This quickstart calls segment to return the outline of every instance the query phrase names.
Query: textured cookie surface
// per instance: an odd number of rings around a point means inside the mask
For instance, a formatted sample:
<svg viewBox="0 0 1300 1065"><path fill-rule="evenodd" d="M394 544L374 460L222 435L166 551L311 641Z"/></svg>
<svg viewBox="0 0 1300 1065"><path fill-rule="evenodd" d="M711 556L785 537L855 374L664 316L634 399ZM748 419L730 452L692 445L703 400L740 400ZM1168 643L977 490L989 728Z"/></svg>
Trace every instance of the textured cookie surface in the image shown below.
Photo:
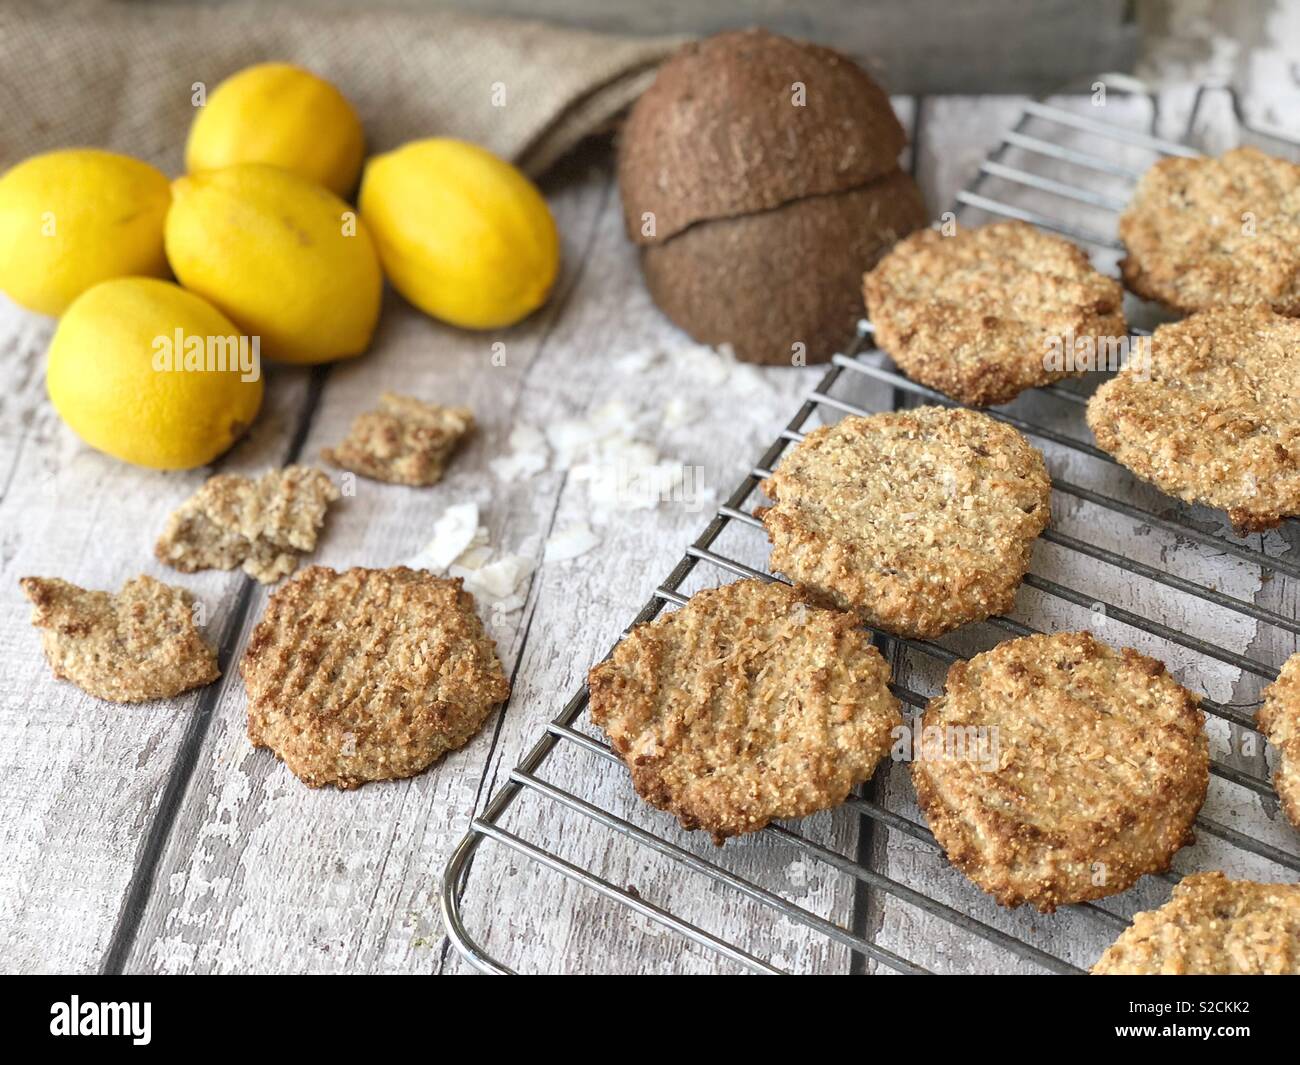
<svg viewBox="0 0 1300 1065"><path fill-rule="evenodd" d="M190 593L143 575L128 581L118 594L84 590L62 579L26 577L19 584L34 607L32 622L41 632L43 650L54 674L101 699L126 703L169 697L213 681L220 675L214 651L204 642L195 625L193 599Z"/></svg>
<svg viewBox="0 0 1300 1065"><path fill-rule="evenodd" d="M1077 245L1014 220L956 232L950 237L930 228L913 234L892 250L865 278L864 291L876 341L909 377L974 407L1008 402L1025 389L1054 382L1080 369L1080 343L1091 344L1094 352L1119 352L1118 341L1126 336L1120 283L1097 272Z"/></svg>
<svg viewBox="0 0 1300 1065"><path fill-rule="evenodd" d="M159 560L186 573L208 568L231 569L241 565L247 574L264 583L272 583L296 569L300 555L313 551L329 503L339 498L339 491L323 471L303 466L291 466L269 471L256 480L234 474L221 474L208 479L197 492L171 515L154 551Z"/></svg>
<svg viewBox="0 0 1300 1065"><path fill-rule="evenodd" d="M1264 691L1264 703L1257 716L1257 725L1266 738L1277 748L1279 760L1274 776L1274 782L1283 810L1293 825L1300 829L1300 652L1288 659L1275 682Z"/></svg>
<svg viewBox="0 0 1300 1065"><path fill-rule="evenodd" d="M861 276L897 239L925 223L925 210L918 187L908 174L897 171L853 190L795 200L769 211L733 218L700 222L666 242L642 248L642 266L652 298L671 319L698 340L712 345L731 344L738 358L748 362L791 365L796 352L808 362L825 361L850 343L862 312L859 289Z"/></svg>
<svg viewBox="0 0 1300 1065"><path fill-rule="evenodd" d="M337 448L322 450L322 458L327 462L375 480L411 486L430 486L441 480L452 454L474 425L473 411L462 407L446 407L425 403L414 398L389 392L381 395L378 408L360 415L353 421L348 435Z"/></svg>
<svg viewBox="0 0 1300 1065"><path fill-rule="evenodd" d="M757 510L772 542L771 565L824 602L857 612L867 623L900 635L927 637L1009 610L1030 560L1033 541L1049 521L1050 482L1042 457L1017 430L972 410L920 407L908 410L845 419L813 431L787 455L762 488L774 505Z"/></svg>
<svg viewBox="0 0 1300 1065"><path fill-rule="evenodd" d="M1096 391L1087 408L1087 420L1099 445L1140 477L1182 500L1224 509L1239 532L1263 530L1278 525L1282 517L1300 514L1300 322L1261 309L1217 309L1157 328L1150 345L1149 371L1138 359Z"/></svg>
<svg viewBox="0 0 1300 1065"><path fill-rule="evenodd" d="M424 570L355 568L342 572L314 565L274 592L251 638L239 667L248 691L248 735L254 746L269 747L305 784L352 789L365 782L413 776L469 740L510 692L493 644L474 611L473 597L462 589L460 579L436 578Z"/></svg>
<svg viewBox="0 0 1300 1065"><path fill-rule="evenodd" d="M1122 892L1143 875L1167 870L1173 854L1192 839L1192 826L1208 787L1208 745L1196 697L1176 683L1160 662L1129 649L1114 650L1082 631L1016 639L951 667L942 694L931 701L922 718L922 739L943 739L911 764L919 805L951 862L1005 907L1029 903L1042 911ZM984 735L996 756L974 758L958 739Z"/></svg>
<svg viewBox="0 0 1300 1065"><path fill-rule="evenodd" d="M1146 172L1120 222L1119 233L1129 253L1121 266L1126 285L1136 293L1187 313L1211 307L1265 303L1281 314L1300 315L1300 165L1271 157L1251 146L1230 151L1218 158L1166 158Z"/></svg>
<svg viewBox="0 0 1300 1065"><path fill-rule="evenodd" d="M724 33L686 45L661 65L653 83L634 105L620 136L618 174L627 234L636 244L665 241L694 223L766 210L799 197L847 190L893 171L907 139L883 90L851 59L833 50L754 29ZM645 215L654 216L653 232L646 232Z"/></svg>
<svg viewBox="0 0 1300 1065"><path fill-rule="evenodd" d="M891 730L902 724L897 702L888 689L889 668L853 616L811 606L800 592L783 585L748 580L697 593L683 609L637 627L589 677L591 715L630 770L637 793L652 805L676 815L686 829L706 829L716 840L758 830L774 819L796 818L840 804L855 785L870 777L892 744Z"/></svg>
<svg viewBox="0 0 1300 1065"><path fill-rule="evenodd" d="M1099 975L1300 975L1300 884L1261 883L1230 879L1221 872L1202 872L1184 878L1175 888L1170 902L1155 910L1138 913L1129 928L1109 947L1091 971Z"/></svg>

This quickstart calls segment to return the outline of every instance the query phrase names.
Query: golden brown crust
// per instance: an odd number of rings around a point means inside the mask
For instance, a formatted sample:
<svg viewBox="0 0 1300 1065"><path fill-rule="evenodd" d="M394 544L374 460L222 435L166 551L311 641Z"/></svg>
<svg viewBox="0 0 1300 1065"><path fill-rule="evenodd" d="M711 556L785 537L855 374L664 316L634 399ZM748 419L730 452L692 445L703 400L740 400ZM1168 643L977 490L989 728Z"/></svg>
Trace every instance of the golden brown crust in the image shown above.
<svg viewBox="0 0 1300 1065"><path fill-rule="evenodd" d="M666 242L642 248L642 264L648 288L657 305L696 340L713 345L730 344L742 361L789 366L797 351L810 363L827 361L851 341L862 312L859 291L861 276L898 238L924 224L927 217L919 189L909 174L897 171L849 191L797 199L765 212L698 223Z"/></svg>
<svg viewBox="0 0 1300 1065"><path fill-rule="evenodd" d="M921 808L950 861L1004 907L1030 903L1041 911L1123 892L1144 874L1167 871L1173 854L1192 839L1192 826L1208 788L1208 745L1196 696L1175 683L1160 662L1129 649L1114 650L1085 632L1032 636L1007 642L950 668L943 693L930 702L921 720L923 741L932 727L943 737L969 735L965 730L983 729L997 752L996 763L964 756L961 747L944 748L912 761L912 776Z"/></svg>
<svg viewBox="0 0 1300 1065"><path fill-rule="evenodd" d="M1293 825L1300 830L1300 652L1291 656L1284 665L1277 680L1264 690L1264 703L1257 715L1257 725L1261 732L1278 750L1279 758L1274 776L1274 783L1284 812Z"/></svg>
<svg viewBox="0 0 1300 1065"><path fill-rule="evenodd" d="M909 377L969 405L986 406L1010 401L1022 391L1070 376L1075 367L1061 358L1053 365L1051 341L1071 359L1079 339L1092 338L1096 350L1111 350L1104 345L1127 336L1121 284L1098 273L1082 250L1068 241L1016 220L943 235L932 228L915 233L898 244L864 279L864 292L877 343Z"/></svg>
<svg viewBox="0 0 1300 1065"><path fill-rule="evenodd" d="M1262 309L1223 308L1159 327L1152 338L1149 360L1136 360L1096 391L1087 408L1087 420L1099 446L1139 476L1180 499L1224 509L1238 532L1263 530L1278 525L1282 518L1300 513L1300 323Z"/></svg>
<svg viewBox="0 0 1300 1065"><path fill-rule="evenodd" d="M463 439L474 427L473 413L469 408L437 406L407 396L386 392L380 396L378 409L356 416L347 436L337 448L324 448L321 454L324 461L378 481L411 486L431 486L441 480L452 455Z"/></svg>
<svg viewBox="0 0 1300 1065"><path fill-rule="evenodd" d="M1134 292L1188 314L1212 307L1265 304L1283 315L1300 316L1300 165L1271 157L1251 146L1232 150L1217 158L1166 158L1155 164L1142 178L1118 226L1129 255L1120 263L1125 283Z"/></svg>
<svg viewBox="0 0 1300 1065"><path fill-rule="evenodd" d="M510 692L493 644L475 613L473 597L462 590L460 579L437 578L423 570L354 568L343 572L313 565L272 594L239 666L248 690L248 734L253 745L269 747L297 777L314 788L330 784L348 790L369 781L407 777L421 772L445 753L466 743Z"/></svg>
<svg viewBox="0 0 1300 1065"><path fill-rule="evenodd" d="M302 554L313 551L329 503L339 498L339 491L323 471L302 465L269 471L256 480L233 474L215 475L171 515L155 547L156 558L185 573L209 568L230 569L240 565L249 576L269 584L294 571Z"/></svg>
<svg viewBox="0 0 1300 1065"><path fill-rule="evenodd" d="M831 49L754 29L722 33L684 46L660 66L654 82L634 105L620 136L618 170L627 234L638 245L665 241L694 223L766 210L800 197L848 190L893 171L907 139L883 90L851 59ZM645 233L643 215L654 215L654 233ZM803 85L802 103L796 100L796 85Z"/></svg>
<svg viewBox="0 0 1300 1065"><path fill-rule="evenodd" d="M215 652L204 642L195 624L193 598L189 592L143 575L126 582L119 594L86 590L58 578L25 577L18 583L34 606L32 624L41 630L42 649L56 677L72 682L93 696L114 702L127 703L171 697L220 677Z"/></svg>
<svg viewBox="0 0 1300 1065"><path fill-rule="evenodd" d="M781 584L744 580L696 594L683 609L635 628L589 676L590 713L628 767L637 793L651 805L676 815L685 828L708 830L719 844L728 836L756 831L775 819L796 818L841 804L855 785L869 778L891 747L891 731L902 724L897 701L889 691L889 668L853 616L812 606L802 593Z"/></svg>
<svg viewBox="0 0 1300 1065"><path fill-rule="evenodd" d="M1221 872L1204 872L1185 877L1175 888L1171 900L1159 909L1137 913L1132 923L1106 951L1092 969L1093 975L1300 975L1300 885L1231 880Z"/></svg>
<svg viewBox="0 0 1300 1065"><path fill-rule="evenodd" d="M1042 456L1014 429L975 411L920 406L909 410L846 419L810 432L761 487L774 504L758 511L772 541L771 566L811 591L819 600L858 613L868 624L905 636L930 637L1010 609L1031 557L1033 541L1049 521L1050 482Z"/></svg>

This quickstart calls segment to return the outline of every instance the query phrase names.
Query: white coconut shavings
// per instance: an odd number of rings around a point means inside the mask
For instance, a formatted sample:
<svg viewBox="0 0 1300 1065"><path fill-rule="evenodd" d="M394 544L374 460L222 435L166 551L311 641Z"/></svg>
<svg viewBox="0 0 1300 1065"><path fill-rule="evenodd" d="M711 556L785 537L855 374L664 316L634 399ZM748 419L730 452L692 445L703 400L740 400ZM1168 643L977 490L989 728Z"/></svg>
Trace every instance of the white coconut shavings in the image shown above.
<svg viewBox="0 0 1300 1065"><path fill-rule="evenodd" d="M488 540L488 530L479 524L479 509L475 502L449 506L434 524L434 537L407 565L462 579L465 590L473 594L476 600L498 613L508 613L521 609L525 602L524 585L535 569L535 557L538 551L537 537L529 537L521 547L523 554L504 554L496 558Z"/></svg>
<svg viewBox="0 0 1300 1065"><path fill-rule="evenodd" d="M479 509L477 503L470 502L453 505L447 508L435 523L433 539L407 564L413 568L427 569L436 572L445 572L461 555L472 547L480 536Z"/></svg>
<svg viewBox="0 0 1300 1065"><path fill-rule="evenodd" d="M549 462L549 451L544 434L534 427L522 424L513 427L509 437L510 453L489 461L489 467L498 480L513 481L531 477L545 470Z"/></svg>
<svg viewBox="0 0 1300 1065"><path fill-rule="evenodd" d="M600 542L600 538L584 523L576 523L559 530L552 534L546 542L543 561L547 563L555 563L567 561L578 557L588 552Z"/></svg>

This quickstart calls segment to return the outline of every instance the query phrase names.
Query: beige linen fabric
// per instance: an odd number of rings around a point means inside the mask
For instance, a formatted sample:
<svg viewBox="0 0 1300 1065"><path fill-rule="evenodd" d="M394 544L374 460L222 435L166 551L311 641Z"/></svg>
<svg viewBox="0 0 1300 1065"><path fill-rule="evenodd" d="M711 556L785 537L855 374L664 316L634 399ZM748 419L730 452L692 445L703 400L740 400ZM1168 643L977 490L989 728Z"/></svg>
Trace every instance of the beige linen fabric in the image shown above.
<svg viewBox="0 0 1300 1065"><path fill-rule="evenodd" d="M677 39L616 37L522 21L485 18L446 11L301 9L265 3L177 4L75 0L58 3L5 0L0 15L0 170L38 151L71 146L104 147L143 158L173 175L182 173L184 141L192 118L195 82L211 89L233 71L260 61L281 60L301 64L337 84L360 112L372 154L420 137L444 135L474 140L537 176L586 135L606 128L652 79L655 65L678 43Z"/></svg>

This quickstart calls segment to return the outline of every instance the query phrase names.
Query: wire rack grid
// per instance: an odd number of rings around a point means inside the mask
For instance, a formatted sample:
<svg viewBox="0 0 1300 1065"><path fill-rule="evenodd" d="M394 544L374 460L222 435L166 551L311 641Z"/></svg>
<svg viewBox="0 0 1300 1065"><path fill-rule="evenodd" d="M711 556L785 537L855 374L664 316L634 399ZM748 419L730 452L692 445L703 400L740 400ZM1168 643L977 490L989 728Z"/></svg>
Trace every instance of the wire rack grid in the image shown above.
<svg viewBox="0 0 1300 1065"><path fill-rule="evenodd" d="M836 921L673 839L668 824L650 829L546 779L541 769L562 745L571 745L603 761L619 763L606 744L579 726L588 702L585 686L573 696L473 822L443 873L442 908L450 940L477 969L497 974L513 970L479 944L463 920L462 899L474 854L487 841L502 846L636 915L746 969L762 973L783 972L754 942L737 942L648 899L502 824L507 810L525 794L598 824L628 844L674 862L682 870L846 948L856 965L883 972L931 972L922 962L882 942L862 921ZM1032 102L981 167L977 178L958 195L955 212L1023 220L1088 246L1099 266L1113 265L1122 249L1112 230L1129 188L1149 163L1163 156L1200 154L1186 145L1045 102ZM855 380L887 388L894 408L918 402L954 405L951 400L900 375L870 342L871 325L863 321L855 348L834 358L826 374L647 602L628 629L688 600L683 590L698 566L710 567L718 577L780 579L721 550L720 541L731 528L761 537L762 524L748 512L759 485L814 419L873 413L836 389ZM976 937L1013 958L1017 966L1066 974L1084 970L1053 942L1025 922L1013 928L866 862L861 844L848 854L784 825L772 824L763 833L852 880L860 896L887 897L939 921L955 936ZM1053 472L1053 492L1170 536L1189 549L1228 558L1263 575L1300 580L1300 563L1193 518L1193 510L1152 493L1147 506ZM1079 559L1123 572L1235 616L1300 636L1298 620L1217 586L1218 582L1140 560L1060 527L1055 517L1041 540ZM1276 666L1188 630L1137 613L1064 581L1031 571L1024 584L1049 600L1088 611L1263 683L1277 676ZM920 710L929 699L913 682L968 655L933 641L901 639L881 632L876 639L894 666L894 692L906 706ZM939 847L919 817L895 810L876 796L873 781L849 797L845 807L861 818L862 834L876 845L898 841L937 854ZM1273 842L1202 812L1197 833L1293 875L1300 873L1300 856L1283 836ZM986 411L1046 447L1111 466L1116 476L1127 476L1107 453L1060 429L1000 408ZM1216 782L1270 802L1274 793L1267 775L1216 756L1211 767ZM1127 917L1094 903L1066 908L1110 939L1127 924ZM1253 711L1236 703L1203 701L1210 718L1240 732L1253 732ZM1037 390L1037 401L1081 411L1088 395L1066 383ZM983 624L1000 639L1042 630L999 616ZM1283 137L1242 124L1235 96L1228 96L1242 131L1282 143ZM1203 89L1193 108L1189 131L1208 96ZM1166 893L1176 875L1153 878ZM1069 204L1075 211L1054 211L1052 204Z"/></svg>

